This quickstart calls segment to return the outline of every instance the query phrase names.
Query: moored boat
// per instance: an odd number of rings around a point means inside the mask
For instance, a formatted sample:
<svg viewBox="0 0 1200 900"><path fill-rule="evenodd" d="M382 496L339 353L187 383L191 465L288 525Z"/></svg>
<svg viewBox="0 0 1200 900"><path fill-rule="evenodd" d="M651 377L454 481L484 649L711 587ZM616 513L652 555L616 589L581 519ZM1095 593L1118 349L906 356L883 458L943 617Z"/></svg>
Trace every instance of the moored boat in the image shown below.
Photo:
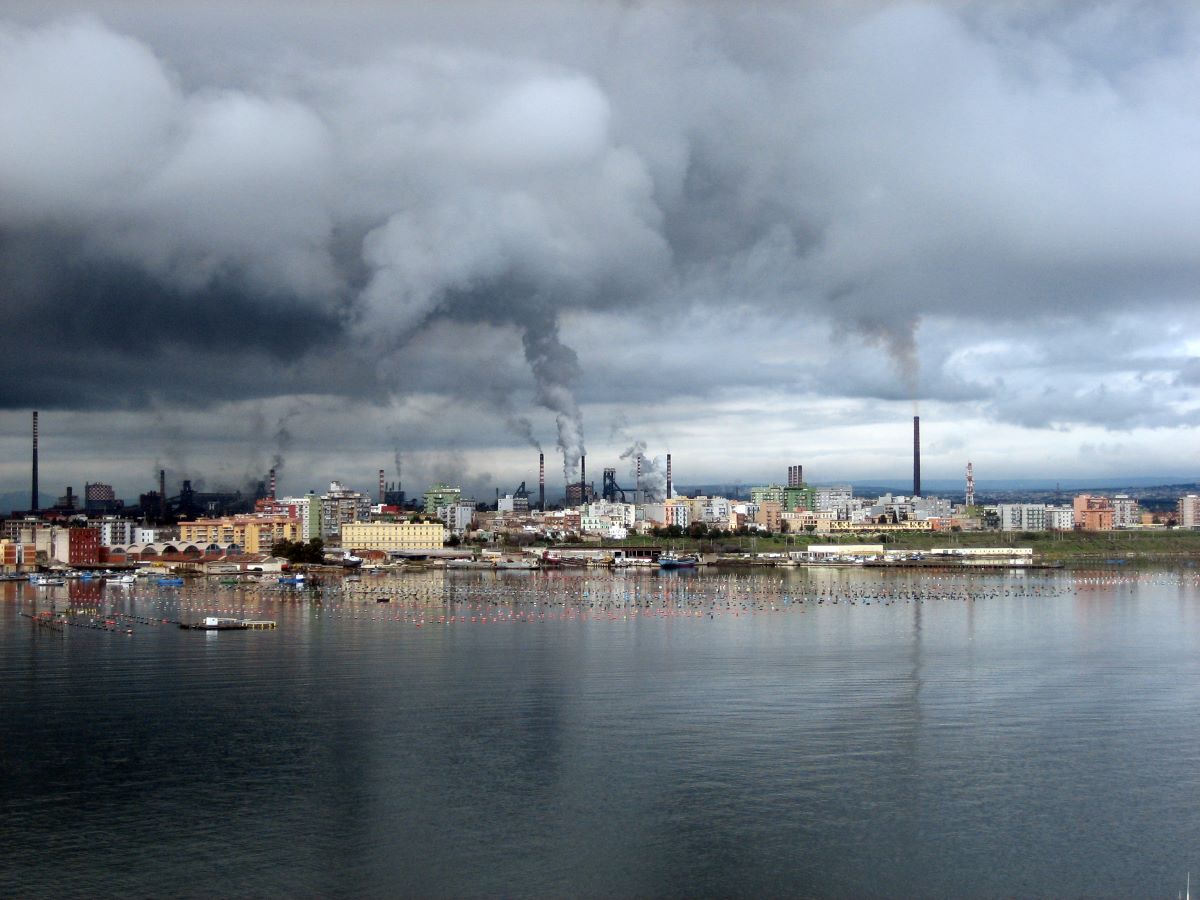
<svg viewBox="0 0 1200 900"><path fill-rule="evenodd" d="M659 565L661 569L695 568L699 562L699 558L695 555L688 555L680 556L673 553L667 553L659 556Z"/></svg>

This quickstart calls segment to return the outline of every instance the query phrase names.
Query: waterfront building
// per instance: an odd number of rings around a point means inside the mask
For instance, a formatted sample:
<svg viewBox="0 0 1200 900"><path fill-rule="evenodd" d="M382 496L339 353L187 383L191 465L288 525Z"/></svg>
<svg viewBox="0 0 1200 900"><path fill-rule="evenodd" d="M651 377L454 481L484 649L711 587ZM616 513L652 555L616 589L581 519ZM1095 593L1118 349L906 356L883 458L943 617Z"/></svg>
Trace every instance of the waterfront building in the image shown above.
<svg viewBox="0 0 1200 900"><path fill-rule="evenodd" d="M376 551L391 552L436 550L442 548L446 539L446 526L441 522L362 522L342 524L340 533L341 547L353 551Z"/></svg>
<svg viewBox="0 0 1200 900"><path fill-rule="evenodd" d="M180 542L199 546L235 544L247 553L269 553L276 543L283 540L294 542L300 540L300 522L297 518L282 516L234 516L179 523Z"/></svg>
<svg viewBox="0 0 1200 900"><path fill-rule="evenodd" d="M372 502L368 495L348 489L339 481L331 481L329 491L320 497L320 524L321 536L325 538L339 538L341 526L348 523L368 521Z"/></svg>
<svg viewBox="0 0 1200 900"><path fill-rule="evenodd" d="M100 564L100 534L98 529L87 527L71 527L67 528L51 527L51 537L50 558L58 562L74 566L94 566Z"/></svg>

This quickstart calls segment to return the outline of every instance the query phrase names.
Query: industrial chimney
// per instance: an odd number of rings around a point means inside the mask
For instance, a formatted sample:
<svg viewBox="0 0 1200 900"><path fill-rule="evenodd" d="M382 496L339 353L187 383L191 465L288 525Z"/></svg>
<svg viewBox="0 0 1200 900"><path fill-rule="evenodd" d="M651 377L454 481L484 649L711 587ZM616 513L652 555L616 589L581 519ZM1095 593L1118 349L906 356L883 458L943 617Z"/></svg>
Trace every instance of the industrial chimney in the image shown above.
<svg viewBox="0 0 1200 900"><path fill-rule="evenodd" d="M920 436L920 421L919 416L913 416L913 497L921 497L921 459Z"/></svg>
<svg viewBox="0 0 1200 900"><path fill-rule="evenodd" d="M38 465L38 411L32 411L32 474L31 497L31 512L37 512L40 506L39 498Z"/></svg>
<svg viewBox="0 0 1200 900"><path fill-rule="evenodd" d="M666 453L666 499L671 499L673 495L672 460L671 453Z"/></svg>
<svg viewBox="0 0 1200 900"><path fill-rule="evenodd" d="M586 502L586 457L581 454L580 461L580 503Z"/></svg>
<svg viewBox="0 0 1200 900"><path fill-rule="evenodd" d="M636 459L636 472L635 495L635 502L639 504L643 502L642 487L642 454L638 453Z"/></svg>
<svg viewBox="0 0 1200 900"><path fill-rule="evenodd" d="M545 481L544 458L544 453L539 452L539 508L543 513L545 510Z"/></svg>
<svg viewBox="0 0 1200 900"><path fill-rule="evenodd" d="M276 500L276 492L277 486L276 471L274 467L269 470L269 478L268 499L272 501Z"/></svg>
<svg viewBox="0 0 1200 900"><path fill-rule="evenodd" d="M160 519L166 520L167 502L165 483L165 469L160 469L159 478L159 493Z"/></svg>
<svg viewBox="0 0 1200 900"><path fill-rule="evenodd" d="M382 506L386 501L386 491L385 470L380 468L379 473L379 502Z"/></svg>

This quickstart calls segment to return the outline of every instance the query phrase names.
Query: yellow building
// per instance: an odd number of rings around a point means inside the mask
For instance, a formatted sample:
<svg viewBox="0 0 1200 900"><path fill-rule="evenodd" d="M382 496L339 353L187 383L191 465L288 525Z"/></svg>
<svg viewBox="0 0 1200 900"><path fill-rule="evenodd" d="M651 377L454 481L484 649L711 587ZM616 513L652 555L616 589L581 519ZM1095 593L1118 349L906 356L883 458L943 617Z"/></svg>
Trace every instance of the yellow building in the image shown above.
<svg viewBox="0 0 1200 900"><path fill-rule="evenodd" d="M300 541L301 524L298 519L286 517L224 517L216 519L201 519L191 522L180 522L180 543L191 543L201 546L209 544L227 545L236 544L248 553L265 553L270 551L276 543L282 540Z"/></svg>
<svg viewBox="0 0 1200 900"><path fill-rule="evenodd" d="M372 522L346 523L341 526L341 542L343 549L354 551L422 551L442 548L446 539L444 523Z"/></svg>

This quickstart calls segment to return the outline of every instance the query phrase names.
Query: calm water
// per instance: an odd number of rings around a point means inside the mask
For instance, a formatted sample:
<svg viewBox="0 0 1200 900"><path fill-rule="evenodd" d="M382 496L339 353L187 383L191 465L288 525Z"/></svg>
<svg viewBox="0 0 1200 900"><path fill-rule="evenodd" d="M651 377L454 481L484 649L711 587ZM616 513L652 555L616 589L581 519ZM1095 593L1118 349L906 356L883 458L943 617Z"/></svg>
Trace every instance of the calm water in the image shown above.
<svg viewBox="0 0 1200 900"><path fill-rule="evenodd" d="M824 570L746 575L430 572L315 591L217 587L0 586L0 896L289 897L455 896L1176 897L1188 870L1200 873L1200 584L1192 571L947 577ZM139 617L190 619L218 609L279 620L278 631L210 634L136 622ZM80 624L55 633L20 615L48 609L51 600ZM97 615L132 625L133 635L80 627Z"/></svg>

